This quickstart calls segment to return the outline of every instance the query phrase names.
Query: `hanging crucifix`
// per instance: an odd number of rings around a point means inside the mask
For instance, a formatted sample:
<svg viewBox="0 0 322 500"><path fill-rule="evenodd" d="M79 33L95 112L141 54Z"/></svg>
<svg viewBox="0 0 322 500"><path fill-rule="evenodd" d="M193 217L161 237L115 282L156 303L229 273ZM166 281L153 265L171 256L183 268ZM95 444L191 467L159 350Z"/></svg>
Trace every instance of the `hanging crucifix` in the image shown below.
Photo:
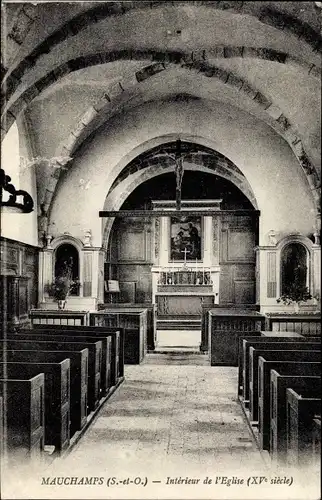
<svg viewBox="0 0 322 500"><path fill-rule="evenodd" d="M183 175L184 173L183 160L181 152L181 143L180 139L176 141L175 166L176 184L176 208L177 210L181 210L181 191Z"/></svg>

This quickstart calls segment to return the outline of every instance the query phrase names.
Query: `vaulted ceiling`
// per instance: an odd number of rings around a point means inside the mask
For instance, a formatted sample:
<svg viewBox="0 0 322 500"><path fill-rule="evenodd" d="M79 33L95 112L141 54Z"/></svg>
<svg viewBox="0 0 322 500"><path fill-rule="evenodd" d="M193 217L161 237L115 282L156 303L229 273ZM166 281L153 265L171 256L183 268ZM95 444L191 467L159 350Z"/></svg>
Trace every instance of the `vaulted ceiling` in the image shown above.
<svg viewBox="0 0 322 500"><path fill-rule="evenodd" d="M219 103L224 103L233 117L241 112L251 115L269 126L288 143L302 167L317 206L320 197L321 145L320 85L321 81L321 9L318 2L161 1L105 2L2 3L3 12L2 105L2 130L4 135L16 119L23 119L32 143L33 156L73 158L99 128L117 114L124 114L146 103L179 102L204 101L210 109L216 109ZM48 183L51 173L42 171L39 182ZM55 189L51 175L51 190Z"/></svg>

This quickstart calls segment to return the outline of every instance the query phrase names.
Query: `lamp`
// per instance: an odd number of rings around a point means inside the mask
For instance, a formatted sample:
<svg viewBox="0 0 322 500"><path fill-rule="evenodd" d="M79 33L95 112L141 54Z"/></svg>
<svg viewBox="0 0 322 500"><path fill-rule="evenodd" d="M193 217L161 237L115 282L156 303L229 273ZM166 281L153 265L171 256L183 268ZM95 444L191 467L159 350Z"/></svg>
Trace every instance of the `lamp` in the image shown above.
<svg viewBox="0 0 322 500"><path fill-rule="evenodd" d="M0 204L1 208L6 207L9 212L16 212L29 213L33 211L34 204L31 195L27 192L23 190L16 190L13 184L10 183L11 177L5 174L4 170L0 168ZM7 201L3 201L3 191L9 192L9 197ZM17 201L17 197L22 198L22 202Z"/></svg>

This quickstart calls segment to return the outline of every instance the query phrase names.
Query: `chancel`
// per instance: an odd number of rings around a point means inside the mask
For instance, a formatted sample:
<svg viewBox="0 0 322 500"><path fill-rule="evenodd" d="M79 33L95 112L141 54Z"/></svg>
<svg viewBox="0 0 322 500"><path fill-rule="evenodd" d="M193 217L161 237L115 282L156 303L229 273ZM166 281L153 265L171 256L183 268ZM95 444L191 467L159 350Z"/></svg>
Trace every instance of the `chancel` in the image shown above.
<svg viewBox="0 0 322 500"><path fill-rule="evenodd" d="M4 27L2 35L2 136L0 272L0 473L3 498L45 497L106 498L109 478L124 482L115 486L115 496L160 498L179 497L176 486L200 478L189 494L198 498L225 496L228 482L234 499L234 477L267 477L282 466L308 499L307 485L319 484L317 461L321 439L321 368L320 364L321 230L321 2L124 1L24 2L4 1ZM73 470L89 480L55 490L51 480ZM119 477L121 471L132 471L137 482L130 491L130 479ZM238 496L248 497L247 482L238 484ZM302 496L288 485L288 499ZM45 477L42 488L26 482ZM267 495L258 484L258 498ZM207 475L206 466L218 476Z"/></svg>

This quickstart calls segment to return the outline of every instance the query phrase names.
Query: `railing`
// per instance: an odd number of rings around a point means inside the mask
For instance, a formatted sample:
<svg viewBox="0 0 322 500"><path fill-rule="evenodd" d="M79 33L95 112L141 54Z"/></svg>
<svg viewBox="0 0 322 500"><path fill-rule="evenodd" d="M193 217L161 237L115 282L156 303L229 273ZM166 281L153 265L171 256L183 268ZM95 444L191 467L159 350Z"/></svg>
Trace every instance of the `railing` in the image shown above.
<svg viewBox="0 0 322 500"><path fill-rule="evenodd" d="M210 271L202 270L184 269L186 270L170 270L172 269L160 272L157 281L158 285L164 285L168 284L173 285L211 285L212 283L211 275Z"/></svg>

